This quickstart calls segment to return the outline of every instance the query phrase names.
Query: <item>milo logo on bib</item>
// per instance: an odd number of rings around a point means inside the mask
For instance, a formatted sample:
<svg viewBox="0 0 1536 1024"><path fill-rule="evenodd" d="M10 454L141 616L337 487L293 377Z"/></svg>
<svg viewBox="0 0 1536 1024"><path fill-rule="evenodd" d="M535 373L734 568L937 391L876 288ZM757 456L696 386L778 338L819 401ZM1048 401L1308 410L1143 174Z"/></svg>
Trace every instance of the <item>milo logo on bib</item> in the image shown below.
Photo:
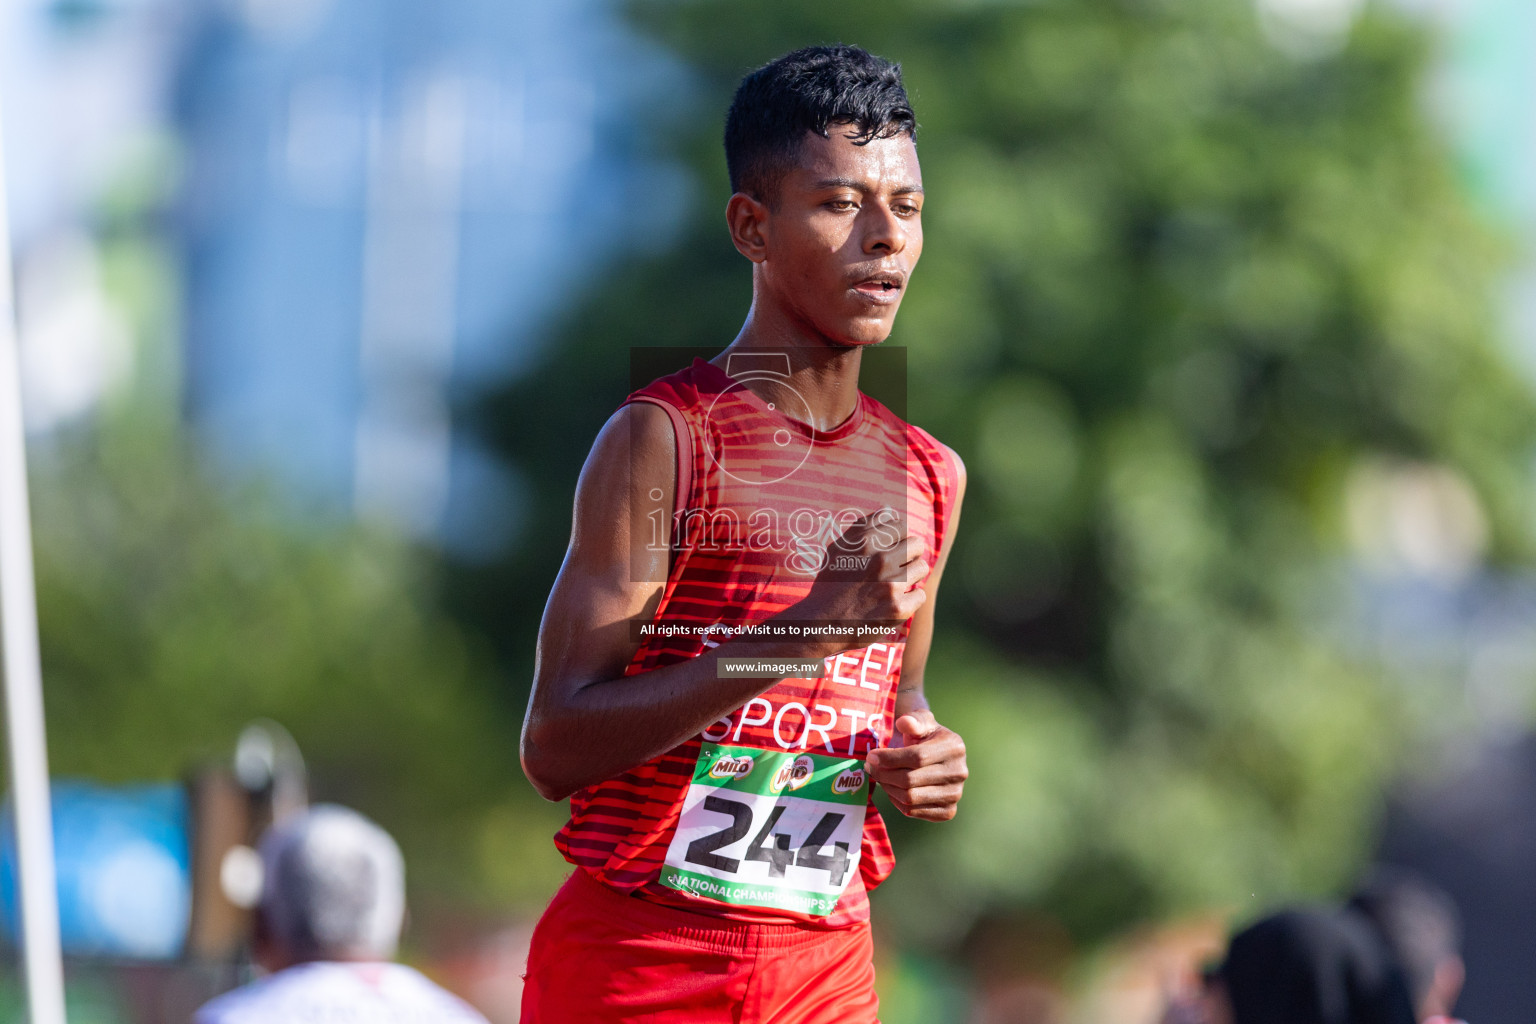
<svg viewBox="0 0 1536 1024"><path fill-rule="evenodd" d="M801 755L792 761L782 764L774 774L770 787L771 791L776 794L787 788L797 790L809 781L815 770L815 763L810 755Z"/></svg>
<svg viewBox="0 0 1536 1024"><path fill-rule="evenodd" d="M859 791L863 788L865 781L865 773L863 768L847 770L839 775L833 780L832 789L834 794L845 794Z"/></svg>
<svg viewBox="0 0 1536 1024"><path fill-rule="evenodd" d="M714 779L723 779L743 777L752 772L755 762L752 756L733 757L726 755L720 757L710 766L709 776Z"/></svg>
<svg viewBox="0 0 1536 1024"><path fill-rule="evenodd" d="M831 913L858 866L869 783L861 759L707 744L703 746L659 880L669 887L725 903L794 911L820 917Z"/></svg>

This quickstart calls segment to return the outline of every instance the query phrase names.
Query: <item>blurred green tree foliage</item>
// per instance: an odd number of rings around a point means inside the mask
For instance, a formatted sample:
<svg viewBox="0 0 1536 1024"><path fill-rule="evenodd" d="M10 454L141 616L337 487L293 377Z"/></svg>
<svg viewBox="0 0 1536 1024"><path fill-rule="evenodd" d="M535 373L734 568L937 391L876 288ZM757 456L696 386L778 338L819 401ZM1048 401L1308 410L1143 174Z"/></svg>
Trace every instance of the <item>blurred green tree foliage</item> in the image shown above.
<svg viewBox="0 0 1536 1024"><path fill-rule="evenodd" d="M200 765L228 763L241 728L257 717L274 719L292 732L308 763L312 799L345 802L378 819L403 845L415 912L537 910L558 883L563 863L547 843L560 815L535 795L518 770L515 740L522 712L501 718L500 680L491 652L442 611L434 557L380 530L306 509L258 481L218 469L179 422L176 266L163 241L161 220L176 180L174 146L150 139L111 177L94 213L93 233L107 295L135 341L132 372L92 419L35 439L30 453L39 613L52 772L114 782L180 778Z"/></svg>
<svg viewBox="0 0 1536 1024"><path fill-rule="evenodd" d="M741 74L780 53L813 42L849 41L902 62L921 124L926 250L890 344L909 346L909 413L969 461L971 492L943 599L928 689L940 717L968 736L974 775L955 823L900 829L901 865L876 904L916 936L948 942L988 908L1025 907L1054 916L1089 944L1136 921L1200 906L1243 907L1341 884L1366 850L1383 779L1413 735L1398 692L1337 622L1344 604L1343 490L1354 468L1382 455L1446 464L1472 481L1491 523L1495 558L1527 552L1527 464L1536 425L1529 390L1495 340L1489 311L1503 250L1465 203L1419 96L1429 49L1422 31L1386 11L1368 10L1337 52L1289 56L1266 41L1249 0L1045 0L987 3L670 0L634 6L636 20L692 68L695 100L678 111L650 111L638 129L657 151L684 164L696 195L685 224L661 255L634 257L604 274L533 369L481 410L486 433L522 470L533 506L522 546L503 563L460 571L458 598L526 677L537 618L566 541L575 475L595 431L626 393L629 346L722 346L735 335L750 300L749 269L728 243L721 215L728 191L719 140L723 111Z"/></svg>
<svg viewBox="0 0 1536 1024"><path fill-rule="evenodd" d="M347 523L301 523L271 493L213 478L191 442L130 411L109 416L94 428L57 438L34 457L34 529L51 766L54 774L117 782L183 777L198 765L228 764L241 727L257 718L273 718L292 731L308 763L313 799L339 800L375 817L400 838L420 909L535 905L546 896L560 861L543 849L554 824L517 770L514 721L497 720L492 661L437 607L431 560L386 535Z"/></svg>

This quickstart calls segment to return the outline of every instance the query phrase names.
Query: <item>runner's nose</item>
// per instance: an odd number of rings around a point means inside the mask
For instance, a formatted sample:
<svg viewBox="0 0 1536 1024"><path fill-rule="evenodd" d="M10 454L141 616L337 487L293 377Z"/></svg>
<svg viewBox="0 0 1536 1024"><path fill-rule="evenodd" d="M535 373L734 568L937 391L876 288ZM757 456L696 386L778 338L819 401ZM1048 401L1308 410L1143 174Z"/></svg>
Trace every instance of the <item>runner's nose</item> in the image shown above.
<svg viewBox="0 0 1536 1024"><path fill-rule="evenodd" d="M861 215L866 222L863 251L871 255L888 255L901 252L906 246L907 238L906 227L893 211L880 202L865 202Z"/></svg>

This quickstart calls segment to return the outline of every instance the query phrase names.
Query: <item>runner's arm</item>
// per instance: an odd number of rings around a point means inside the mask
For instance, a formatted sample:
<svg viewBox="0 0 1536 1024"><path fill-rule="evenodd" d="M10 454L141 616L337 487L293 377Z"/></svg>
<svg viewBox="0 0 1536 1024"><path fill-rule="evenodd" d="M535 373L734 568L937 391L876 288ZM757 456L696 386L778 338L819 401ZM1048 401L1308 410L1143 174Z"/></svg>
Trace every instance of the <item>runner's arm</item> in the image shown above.
<svg viewBox="0 0 1536 1024"><path fill-rule="evenodd" d="M958 472L953 505L934 567L923 586L929 597L914 616L904 651L895 712L898 717L928 707L923 691L923 680L934 629L934 616L937 593L956 535L967 482L967 471L958 454L948 450Z"/></svg>
<svg viewBox="0 0 1536 1024"><path fill-rule="evenodd" d="M950 451L958 472L953 508L933 570L924 586L929 598L915 614L904 652L896 700L894 732L901 734L902 747L881 747L869 756L868 769L903 815L930 820L948 820L954 816L968 773L963 739L957 733L939 724L930 709L923 690L926 664L932 641L936 595L957 531L967 480L966 469L959 455Z"/></svg>
<svg viewBox="0 0 1536 1024"><path fill-rule="evenodd" d="M646 510L662 509L670 527L676 481L676 443L667 413L649 402L623 406L601 430L578 481L570 544L540 624L533 687L522 732L521 759L525 773L541 795L556 801L587 785L611 777L673 747L756 694L761 680L717 681L713 653L626 680L622 674L640 644L630 624L648 621L656 612L669 566L669 549L652 550L640 531Z"/></svg>
<svg viewBox="0 0 1536 1024"><path fill-rule="evenodd" d="M658 606L669 567L669 547L648 548L649 514L659 509L670 527L676 479L676 447L669 415L649 402L621 407L600 432L578 482L571 540L540 625L533 685L522 733L521 758L525 773L542 796L557 801L584 787L615 776L681 744L778 682L774 679L718 678L720 657L809 658L835 654L855 640L784 641L735 638L682 662L627 677L622 675L640 644L631 624L651 621ZM911 617L925 595L910 592L903 573L919 578L927 572L926 562L904 562L905 544L872 557L867 577L852 588L845 582L811 595L784 614L802 618L899 620ZM866 524L853 526L872 544L875 536Z"/></svg>

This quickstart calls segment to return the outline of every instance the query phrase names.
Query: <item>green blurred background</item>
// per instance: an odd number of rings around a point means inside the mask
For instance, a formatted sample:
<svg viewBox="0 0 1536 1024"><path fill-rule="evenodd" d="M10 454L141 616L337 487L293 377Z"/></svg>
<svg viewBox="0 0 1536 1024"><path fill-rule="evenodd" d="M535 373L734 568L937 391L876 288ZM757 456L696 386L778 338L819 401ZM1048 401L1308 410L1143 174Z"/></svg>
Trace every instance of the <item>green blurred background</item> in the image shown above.
<svg viewBox="0 0 1536 1024"><path fill-rule="evenodd" d="M505 1021L520 940L567 870L548 840L563 818L523 781L515 756L539 615L565 546L575 475L597 429L627 392L631 346L723 346L743 319L751 281L723 231L722 111L743 71L808 42L852 41L901 62L916 109L927 197L925 255L889 343L907 348L909 417L962 453L973 482L939 617L928 687L938 717L966 737L973 771L959 818L943 827L892 820L901 865L875 898L886 1021L1152 1021L1164 981L1215 950L1227 927L1278 903L1343 894L1377 853L1395 806L1527 732L1535 645L1522 626L1532 559L1533 333L1523 329L1531 117L1522 75L1536 42L1514 4L1462 5L1456 18L1419 6L1314 0L1084 0L829 3L658 0L578 9L618 56L590 81L592 136L541 228L524 216L521 260L492 261L509 295L540 289L478 343L515 356L458 366L442 393L446 428L499 473L500 489L449 499L427 526L295 479L277 453L234 458L206 369L221 343L197 291L243 265L185 224L199 214L199 119L176 112L134 131L71 208L130 355L86 408L33 431L32 473L45 686L53 773L113 783L175 778L228 757L240 728L258 716L283 723L306 755L312 795L354 805L390 828L406 850L414 914L409 953ZM123 31L143 10L37 8L63 35ZM203 11L198 45L325 49L325 28L310 42L247 40ZM469 234L482 208L455 206L457 275L479 274ZM396 2L372 16L419 27L449 13ZM370 346L367 310L332 339L344 356ZM585 35L557 55L579 69L600 59ZM565 253L559 280L535 275L545 244ZM554 194L524 179L505 185L526 207ZM259 258L300 262L278 234ZM181 67L215 60L188 44ZM250 308L288 301L276 285ZM481 514L453 525L455 501ZM197 99L219 117L219 91Z"/></svg>

